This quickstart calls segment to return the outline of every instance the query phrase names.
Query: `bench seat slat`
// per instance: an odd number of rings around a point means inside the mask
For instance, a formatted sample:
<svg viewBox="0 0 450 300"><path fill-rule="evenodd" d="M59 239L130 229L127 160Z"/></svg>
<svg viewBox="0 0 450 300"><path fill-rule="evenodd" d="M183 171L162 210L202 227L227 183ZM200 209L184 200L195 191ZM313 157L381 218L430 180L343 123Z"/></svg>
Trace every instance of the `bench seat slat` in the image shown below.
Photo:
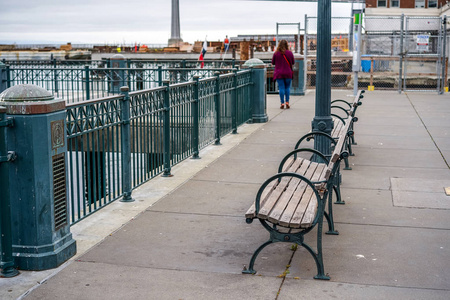
<svg viewBox="0 0 450 300"><path fill-rule="evenodd" d="M292 177L283 177L271 194L265 202L263 206L261 206L257 217L261 219L267 219L267 217L278 200L292 179Z"/></svg>
<svg viewBox="0 0 450 300"><path fill-rule="evenodd" d="M272 181L265 189L261 195L260 206L260 212L259 212L262 216L266 216L268 214L267 209L273 204L272 202L266 203L268 199L274 200L272 198L277 196L272 196L273 192L277 189L281 189L280 188L277 181ZM285 165L287 167L283 172L295 172L303 162L304 160L303 158L299 158L295 160L295 162L293 158L287 161ZM255 214L256 208L254 202L253 204L246 213L245 216L247 218L255 218ZM281 180L285 185L287 179L291 179L286 177Z"/></svg>
<svg viewBox="0 0 450 300"><path fill-rule="evenodd" d="M280 182L264 202L264 204L260 206L260 209L258 213L258 218L266 219L272 210L274 205L275 205L279 198L283 193L292 180L292 177L283 177ZM298 168L304 161L303 159L296 159L287 171L288 172L295 172Z"/></svg>
<svg viewBox="0 0 450 300"><path fill-rule="evenodd" d="M302 199L304 194L307 189L307 183L303 181L298 185L293 196L290 200L286 208L283 213L279 219L278 224L282 226L289 227L291 221L293 217L293 215ZM311 162L308 169L304 171L303 176L309 179L312 178L315 173L317 168L318 168L319 164L314 162Z"/></svg>
<svg viewBox="0 0 450 300"><path fill-rule="evenodd" d="M280 200L276 204L268 217L269 221L277 224L282 214L283 214L292 198L296 196L294 194L301 184L301 180L298 178L292 178L291 182L286 190L282 195ZM301 167L296 170L295 169L295 173L303 175L307 171L310 166L311 162L307 160L303 160Z"/></svg>
<svg viewBox="0 0 450 300"><path fill-rule="evenodd" d="M340 134L344 124L343 124L341 120L335 117L333 117L334 125L331 134L332 137L336 137L340 136Z"/></svg>
<svg viewBox="0 0 450 300"><path fill-rule="evenodd" d="M304 193L300 203L297 207L292 217L289 227L296 228L302 228L311 227L309 221L306 222L304 221L306 213L315 215L317 210L317 200L313 190L309 188ZM326 165L322 165L317 167L320 168L320 172L315 172L314 176L310 179L313 181L317 181L321 176L324 171L325 173ZM307 210L309 206L310 210ZM313 202L311 205L311 201Z"/></svg>

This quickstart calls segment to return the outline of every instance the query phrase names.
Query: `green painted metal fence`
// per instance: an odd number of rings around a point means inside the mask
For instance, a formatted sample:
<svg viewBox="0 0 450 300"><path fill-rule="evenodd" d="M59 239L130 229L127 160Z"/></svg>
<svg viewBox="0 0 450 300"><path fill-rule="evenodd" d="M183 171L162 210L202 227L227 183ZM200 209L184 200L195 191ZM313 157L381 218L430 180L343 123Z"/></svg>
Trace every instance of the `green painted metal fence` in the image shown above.
<svg viewBox="0 0 450 300"><path fill-rule="evenodd" d="M88 66L80 67L58 67L54 68L16 67L6 66L7 80L7 87L20 84L34 84L44 88L53 93L55 97L65 99L67 103L75 103L81 101L99 98L119 94L121 86L129 86L130 91L134 91L152 88L162 85L163 81L167 80L171 83L177 83L191 81L194 76L200 76L204 78L213 76L214 73L218 71L222 73L232 72L234 69L217 69L164 68L160 66L152 69L146 68L93 68Z"/></svg>
<svg viewBox="0 0 450 300"><path fill-rule="evenodd" d="M68 142L68 192L71 211L71 224L75 223L122 196L131 194L131 190L158 175L170 175L171 167L189 157L198 157L199 150L214 142L218 145L221 137L231 132L236 132L238 126L251 119L251 100L252 70L246 70L223 74L216 73L214 77L201 79L198 75L191 81L169 85L167 80L163 86L113 96L100 99L76 103L68 105L66 117ZM125 166L129 161L131 168Z"/></svg>
<svg viewBox="0 0 450 300"><path fill-rule="evenodd" d="M8 75L7 86L29 83L38 85L52 92L57 97L66 99L68 103L74 103L82 100L108 96L119 93L120 86L128 85L131 91L153 88L162 85L163 80L168 80L172 83L178 83L192 80L194 76L199 75L204 78L213 76L216 71L224 73L231 72L234 68L238 69L246 61L232 60L205 60L205 67L201 70L198 60L122 60L124 68L111 68L111 59L82 61L72 60L61 61L55 60L27 61L3 61L7 66ZM268 94L277 94L279 89L271 76L267 81L266 89ZM268 74L273 74L273 67L268 67ZM270 64L271 60L264 60L265 64Z"/></svg>

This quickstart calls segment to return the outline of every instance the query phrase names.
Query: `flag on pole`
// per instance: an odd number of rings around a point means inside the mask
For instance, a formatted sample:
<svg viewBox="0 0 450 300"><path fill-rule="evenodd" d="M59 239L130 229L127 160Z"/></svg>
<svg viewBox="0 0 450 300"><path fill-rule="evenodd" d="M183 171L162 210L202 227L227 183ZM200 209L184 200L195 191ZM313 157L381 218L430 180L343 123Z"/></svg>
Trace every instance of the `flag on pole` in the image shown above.
<svg viewBox="0 0 450 300"><path fill-rule="evenodd" d="M228 38L228 37L227 35L224 41L224 47L225 53L227 52L229 48L230 42Z"/></svg>
<svg viewBox="0 0 450 300"><path fill-rule="evenodd" d="M202 49L200 54L199 61L201 61L201 68L205 67L204 66L204 57L207 51L207 42L205 38L205 41L204 41Z"/></svg>

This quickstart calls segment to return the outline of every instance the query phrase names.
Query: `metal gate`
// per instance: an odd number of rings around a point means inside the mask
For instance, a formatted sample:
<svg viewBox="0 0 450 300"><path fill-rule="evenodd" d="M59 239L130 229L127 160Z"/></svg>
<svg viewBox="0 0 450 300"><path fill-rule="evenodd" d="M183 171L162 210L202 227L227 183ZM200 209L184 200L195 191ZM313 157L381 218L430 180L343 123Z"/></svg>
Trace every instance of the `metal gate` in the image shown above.
<svg viewBox="0 0 450 300"><path fill-rule="evenodd" d="M445 49L445 27L444 23L440 17L411 17L407 16L405 19L405 28L403 48L404 57L403 88L404 91L431 91L442 92L445 85L444 81L445 57L444 51Z"/></svg>

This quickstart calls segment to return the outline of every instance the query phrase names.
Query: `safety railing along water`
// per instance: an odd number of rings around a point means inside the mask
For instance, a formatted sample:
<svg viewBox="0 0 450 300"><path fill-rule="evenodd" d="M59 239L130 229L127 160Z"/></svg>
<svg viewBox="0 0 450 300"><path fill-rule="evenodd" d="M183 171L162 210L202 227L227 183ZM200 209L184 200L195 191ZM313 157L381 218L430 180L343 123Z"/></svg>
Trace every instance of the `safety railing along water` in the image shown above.
<svg viewBox="0 0 450 300"><path fill-rule="evenodd" d="M158 175L170 176L172 166L189 157L198 158L200 150L212 143L220 144L220 138L229 133L237 131L237 127L251 119L251 100L252 70L245 70L223 74L217 73L212 77L201 79L197 74L192 81L170 85L169 81L163 81L164 86L132 92L122 88L120 95L84 102L67 104L66 125L68 144L68 194L70 210L70 223L75 223L88 216L104 206L122 197L126 201L130 200L131 190L139 186Z"/></svg>

